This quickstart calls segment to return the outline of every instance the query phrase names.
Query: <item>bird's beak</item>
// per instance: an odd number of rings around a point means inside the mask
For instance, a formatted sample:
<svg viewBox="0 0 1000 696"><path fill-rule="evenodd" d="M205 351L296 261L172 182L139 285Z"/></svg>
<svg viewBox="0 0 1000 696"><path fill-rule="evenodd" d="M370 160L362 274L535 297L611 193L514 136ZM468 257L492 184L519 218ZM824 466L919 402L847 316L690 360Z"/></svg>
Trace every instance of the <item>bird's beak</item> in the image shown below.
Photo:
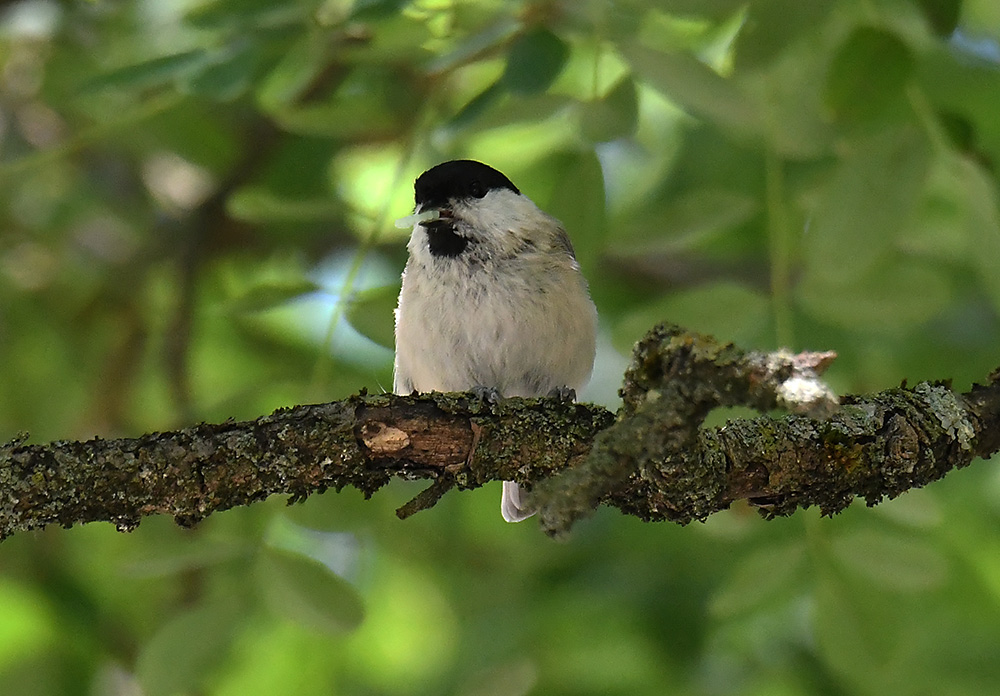
<svg viewBox="0 0 1000 696"><path fill-rule="evenodd" d="M437 209L438 215L437 219L434 219L420 222L419 224L424 227L430 229L439 229L447 227L451 227L454 225L453 212L450 208L441 207Z"/></svg>
<svg viewBox="0 0 1000 696"><path fill-rule="evenodd" d="M426 208L414 213L414 214L401 218L395 221L395 226L400 229L411 229L414 225L427 226L438 222L443 218L450 222L451 218L451 211L447 209L433 208Z"/></svg>

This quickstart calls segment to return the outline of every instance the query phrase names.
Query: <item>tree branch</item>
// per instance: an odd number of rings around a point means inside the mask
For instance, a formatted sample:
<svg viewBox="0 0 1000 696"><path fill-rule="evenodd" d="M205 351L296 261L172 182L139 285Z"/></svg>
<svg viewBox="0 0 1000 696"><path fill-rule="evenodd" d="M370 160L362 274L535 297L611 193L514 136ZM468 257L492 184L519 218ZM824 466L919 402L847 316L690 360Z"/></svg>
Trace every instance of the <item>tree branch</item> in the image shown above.
<svg viewBox="0 0 1000 696"><path fill-rule="evenodd" d="M433 485L397 511L401 518L432 506L451 488L470 489L495 480L516 480L531 488L544 530L560 535L603 502L646 520L690 522L745 499L766 517L789 514L798 507L819 506L825 515L840 511L859 495L871 505L936 479L1000 448L1000 369L966 394L956 394L943 383L923 383L863 397L847 397L842 405L818 377L834 357L832 353L753 353L669 326L659 326L637 345L622 391L624 405L617 415L597 406L554 399L506 399L494 404L474 394L358 395L345 401L283 409L255 421L209 424L136 438L28 445L20 438L0 448L0 537L54 523L64 526L107 520L128 531L148 514L171 514L181 525L192 525L211 513L286 493L294 503L316 492L353 486L369 496L395 476L432 479ZM720 428L701 427L712 408L739 404L766 411L781 406L793 415L733 421Z"/></svg>

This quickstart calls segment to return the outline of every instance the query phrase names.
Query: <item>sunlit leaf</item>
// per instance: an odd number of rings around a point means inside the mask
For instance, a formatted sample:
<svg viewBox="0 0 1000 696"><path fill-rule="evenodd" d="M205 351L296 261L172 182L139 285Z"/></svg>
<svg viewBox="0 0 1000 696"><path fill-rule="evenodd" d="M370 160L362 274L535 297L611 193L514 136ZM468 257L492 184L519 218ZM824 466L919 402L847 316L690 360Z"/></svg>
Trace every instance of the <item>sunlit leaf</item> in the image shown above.
<svg viewBox="0 0 1000 696"><path fill-rule="evenodd" d="M347 582L317 561L296 554L270 549L263 552L258 563L257 576L261 590L271 610L296 622L324 632L333 633L343 633L352 631L360 625L364 616L363 604L355 589Z"/></svg>
<svg viewBox="0 0 1000 696"><path fill-rule="evenodd" d="M375 561L375 572L372 579L372 599L366 603L366 616L364 622L345 647L347 658L377 691L409 691L417 683L434 683L440 674L445 673L460 648L458 622L449 601L455 594L445 595L445 585L427 572L427 565L413 563L400 554L387 554ZM496 586L488 582L478 592ZM501 612L507 611L501 603L494 608ZM456 569L456 578L465 572Z"/></svg>
<svg viewBox="0 0 1000 696"><path fill-rule="evenodd" d="M636 75L677 105L696 116L706 118L740 133L755 131L759 128L759 115L756 107L734 83L722 77L708 66L689 54L660 52L638 45L621 46L622 53L632 66Z"/></svg>
<svg viewBox="0 0 1000 696"><path fill-rule="evenodd" d="M298 696L330 696L330 690L343 668L338 656L342 649L336 637L325 636L288 622L272 622L259 628L241 644L241 648L226 665L225 672L218 681L218 687L212 689L212 696L273 696L277 694L286 694Z"/></svg>
<svg viewBox="0 0 1000 696"><path fill-rule="evenodd" d="M45 599L30 586L4 577L0 582L0 600L3 604L4 611L0 621L0 663L8 665L35 650L45 650L47 645L57 636L55 632L55 618L51 613L51 608L46 605Z"/></svg>

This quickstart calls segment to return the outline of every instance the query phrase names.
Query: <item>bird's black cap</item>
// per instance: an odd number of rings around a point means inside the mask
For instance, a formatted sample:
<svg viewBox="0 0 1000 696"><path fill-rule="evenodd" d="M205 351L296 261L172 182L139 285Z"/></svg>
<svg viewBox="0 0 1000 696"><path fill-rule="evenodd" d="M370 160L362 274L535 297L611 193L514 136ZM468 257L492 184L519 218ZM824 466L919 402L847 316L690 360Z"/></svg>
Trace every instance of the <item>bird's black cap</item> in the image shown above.
<svg viewBox="0 0 1000 696"><path fill-rule="evenodd" d="M471 198L482 198L491 190L505 188L519 194L520 192L506 176L494 168L474 160L453 160L438 165L421 174L415 182L415 201L418 206L422 204L428 207L445 207L450 199Z"/></svg>

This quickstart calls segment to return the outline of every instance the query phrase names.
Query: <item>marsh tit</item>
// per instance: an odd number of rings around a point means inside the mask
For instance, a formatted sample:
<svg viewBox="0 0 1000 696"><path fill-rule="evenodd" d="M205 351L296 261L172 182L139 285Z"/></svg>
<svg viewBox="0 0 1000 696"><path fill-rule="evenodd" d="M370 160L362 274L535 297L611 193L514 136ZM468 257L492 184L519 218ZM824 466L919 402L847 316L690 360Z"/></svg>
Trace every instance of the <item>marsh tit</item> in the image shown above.
<svg viewBox="0 0 1000 696"><path fill-rule="evenodd" d="M477 161L458 160L442 163L423 173L415 182L415 214L399 222L412 229L395 319L394 393L401 394L435 391L495 390L501 397L537 397L568 388L580 390L590 377L594 361L597 314L568 237L560 222L541 210L502 173ZM533 514L516 482L504 482L500 511L507 522L519 522Z"/></svg>

